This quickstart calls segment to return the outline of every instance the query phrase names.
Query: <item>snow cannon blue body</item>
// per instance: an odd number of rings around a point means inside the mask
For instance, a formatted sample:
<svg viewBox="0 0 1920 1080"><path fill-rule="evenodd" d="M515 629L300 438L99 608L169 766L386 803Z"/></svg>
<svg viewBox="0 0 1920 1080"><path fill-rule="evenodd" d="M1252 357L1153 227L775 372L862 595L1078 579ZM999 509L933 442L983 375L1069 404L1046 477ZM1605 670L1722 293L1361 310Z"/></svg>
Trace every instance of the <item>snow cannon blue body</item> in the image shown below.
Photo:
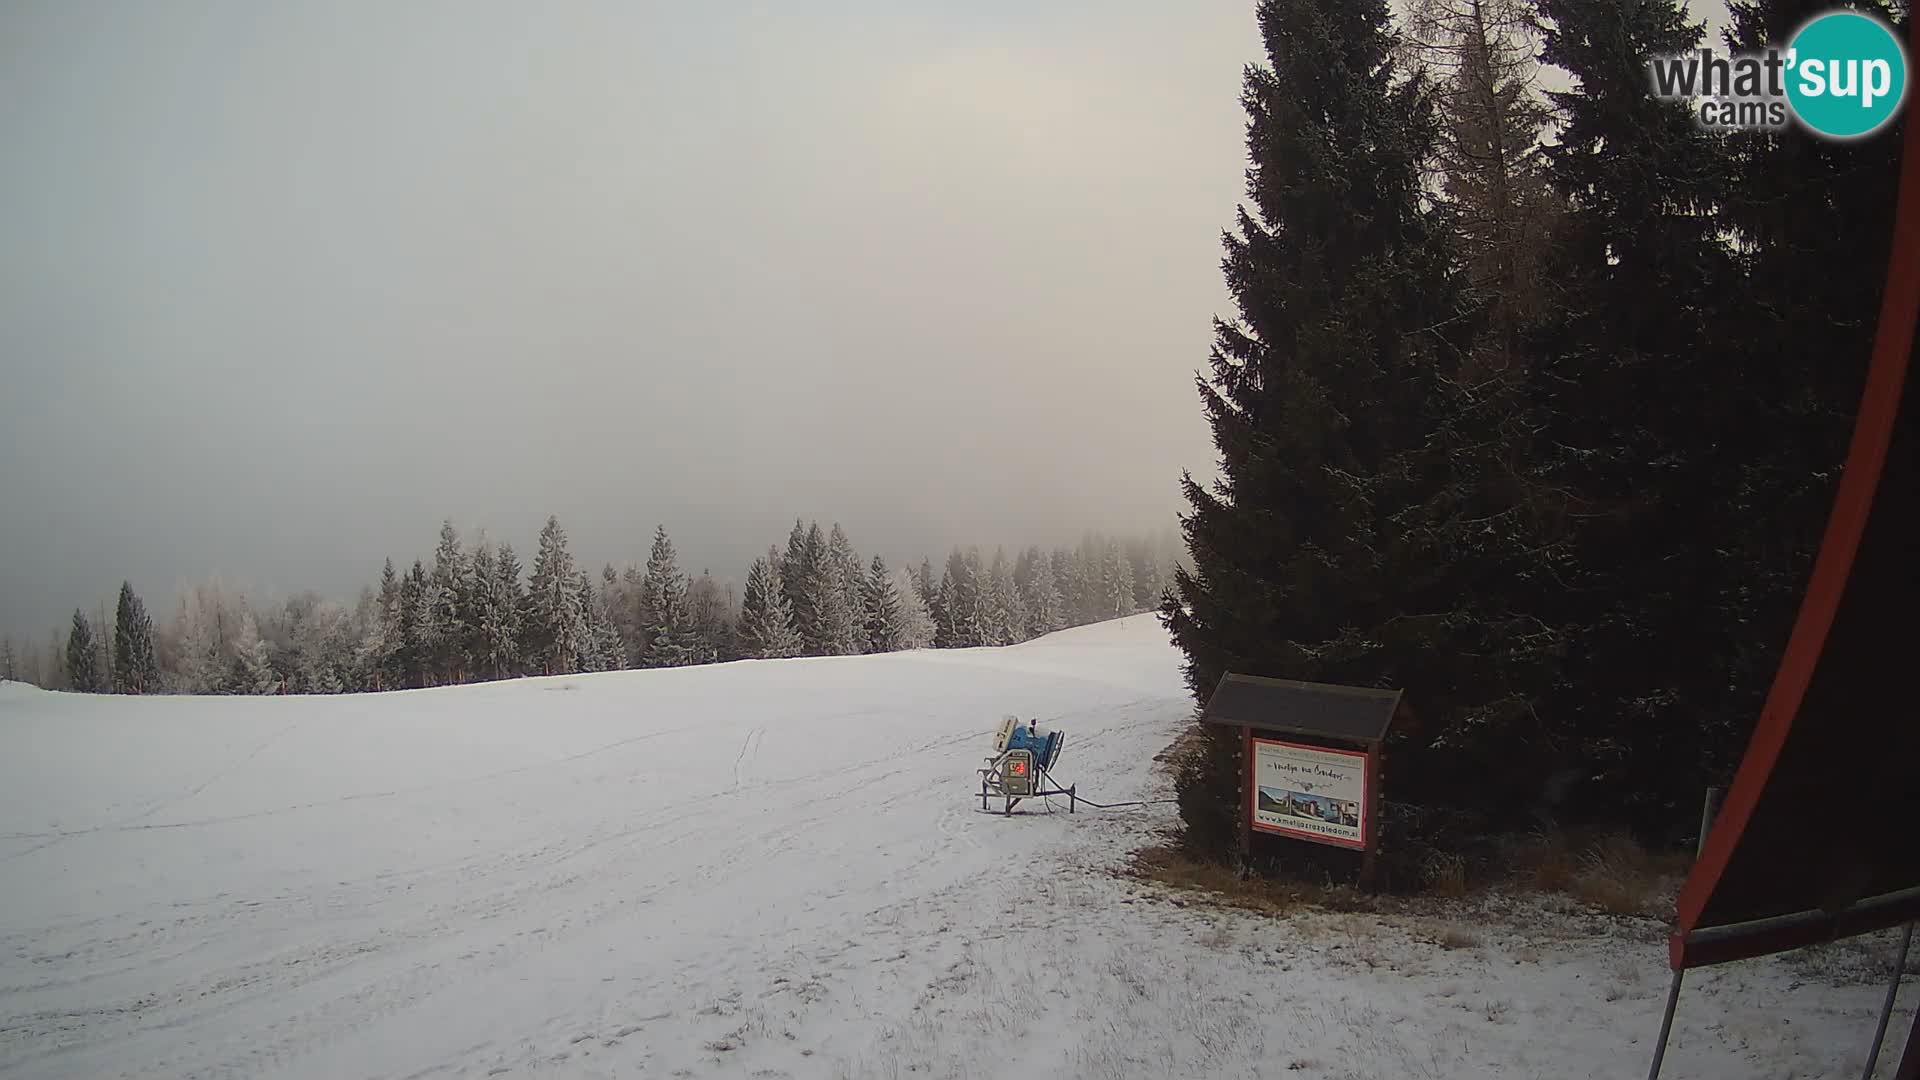
<svg viewBox="0 0 1920 1080"><path fill-rule="evenodd" d="M1009 717L1003 724L996 746L996 752L1012 750L1025 750L1031 753L1036 770L1050 771L1057 760L1064 741L1064 732L1040 730L1035 722L1020 723L1016 718Z"/></svg>
<svg viewBox="0 0 1920 1080"><path fill-rule="evenodd" d="M1060 732L1036 732L1032 727L1017 727L1009 741L1007 749L1031 751L1035 767L1041 770L1049 770L1057 757L1062 739Z"/></svg>

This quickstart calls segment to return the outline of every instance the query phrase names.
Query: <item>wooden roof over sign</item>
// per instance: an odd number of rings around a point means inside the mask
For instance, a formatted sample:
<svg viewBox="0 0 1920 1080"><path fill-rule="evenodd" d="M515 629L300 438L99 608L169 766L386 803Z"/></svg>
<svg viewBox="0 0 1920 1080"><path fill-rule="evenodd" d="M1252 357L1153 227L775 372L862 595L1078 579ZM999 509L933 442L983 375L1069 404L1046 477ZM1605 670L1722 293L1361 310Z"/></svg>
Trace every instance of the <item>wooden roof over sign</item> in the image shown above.
<svg viewBox="0 0 1920 1080"><path fill-rule="evenodd" d="M1201 722L1374 743L1383 740L1400 704L1402 691L1278 679L1230 672L1224 675L1201 712Z"/></svg>

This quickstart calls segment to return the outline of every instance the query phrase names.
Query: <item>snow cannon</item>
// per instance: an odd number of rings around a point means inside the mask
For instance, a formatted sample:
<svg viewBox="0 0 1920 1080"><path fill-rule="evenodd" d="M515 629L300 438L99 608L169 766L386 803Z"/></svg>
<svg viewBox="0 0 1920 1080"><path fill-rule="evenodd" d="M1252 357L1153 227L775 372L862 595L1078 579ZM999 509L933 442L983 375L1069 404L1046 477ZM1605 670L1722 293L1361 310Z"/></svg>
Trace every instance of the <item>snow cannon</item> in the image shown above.
<svg viewBox="0 0 1920 1080"><path fill-rule="evenodd" d="M996 754L1011 750L1023 750L1031 752L1033 765L1041 771L1050 770L1057 760L1064 741L1064 732L1041 730L1035 720L1022 725L1016 717L1006 717L996 740Z"/></svg>
<svg viewBox="0 0 1920 1080"><path fill-rule="evenodd" d="M1042 730L1036 721L1021 722L1016 716L1004 717L995 739L995 753L980 770L982 811L989 811L989 799L997 797L1003 800L1002 814L1009 815L1021 800L1056 795L1067 795L1069 813L1074 812L1078 800L1073 787L1059 789L1049 773L1058 760L1064 741L1064 732Z"/></svg>

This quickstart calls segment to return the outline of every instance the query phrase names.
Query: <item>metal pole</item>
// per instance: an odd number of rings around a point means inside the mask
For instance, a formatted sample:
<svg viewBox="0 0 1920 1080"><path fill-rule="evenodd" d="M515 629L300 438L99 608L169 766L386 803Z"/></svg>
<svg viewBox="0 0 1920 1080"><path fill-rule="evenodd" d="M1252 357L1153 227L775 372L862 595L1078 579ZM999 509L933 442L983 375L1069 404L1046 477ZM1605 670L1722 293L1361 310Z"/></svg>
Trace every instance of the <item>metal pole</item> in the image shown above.
<svg viewBox="0 0 1920 1080"><path fill-rule="evenodd" d="M1674 972L1665 1008L1664 1016L1649 1075L1649 1080L1655 1080L1659 1077L1682 984L1684 969L1679 969Z"/></svg>
<svg viewBox="0 0 1920 1080"><path fill-rule="evenodd" d="M1711 786L1706 789L1702 812L1701 822L1696 850L1696 857L1704 848L1704 844L1717 811L1720 788Z"/></svg>
<svg viewBox="0 0 1920 1080"><path fill-rule="evenodd" d="M1885 1001L1867 1059L1863 1080L1871 1080L1876 1067L1878 1058L1903 975L1914 931L1914 923L1909 922L1905 929Z"/></svg>

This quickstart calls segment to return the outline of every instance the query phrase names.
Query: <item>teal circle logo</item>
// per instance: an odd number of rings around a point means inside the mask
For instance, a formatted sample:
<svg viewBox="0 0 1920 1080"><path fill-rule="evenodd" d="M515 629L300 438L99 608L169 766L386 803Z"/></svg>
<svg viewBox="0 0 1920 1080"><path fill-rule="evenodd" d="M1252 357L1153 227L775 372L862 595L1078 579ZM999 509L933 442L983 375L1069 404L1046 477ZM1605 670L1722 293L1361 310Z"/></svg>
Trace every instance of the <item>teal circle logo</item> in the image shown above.
<svg viewBox="0 0 1920 1080"><path fill-rule="evenodd" d="M1814 132L1840 140L1866 136L1882 127L1895 115L1903 102L1907 86L1907 56L1897 37L1885 24L1867 15L1843 10L1820 16L1806 23L1790 42L1786 92L1795 114Z"/></svg>

